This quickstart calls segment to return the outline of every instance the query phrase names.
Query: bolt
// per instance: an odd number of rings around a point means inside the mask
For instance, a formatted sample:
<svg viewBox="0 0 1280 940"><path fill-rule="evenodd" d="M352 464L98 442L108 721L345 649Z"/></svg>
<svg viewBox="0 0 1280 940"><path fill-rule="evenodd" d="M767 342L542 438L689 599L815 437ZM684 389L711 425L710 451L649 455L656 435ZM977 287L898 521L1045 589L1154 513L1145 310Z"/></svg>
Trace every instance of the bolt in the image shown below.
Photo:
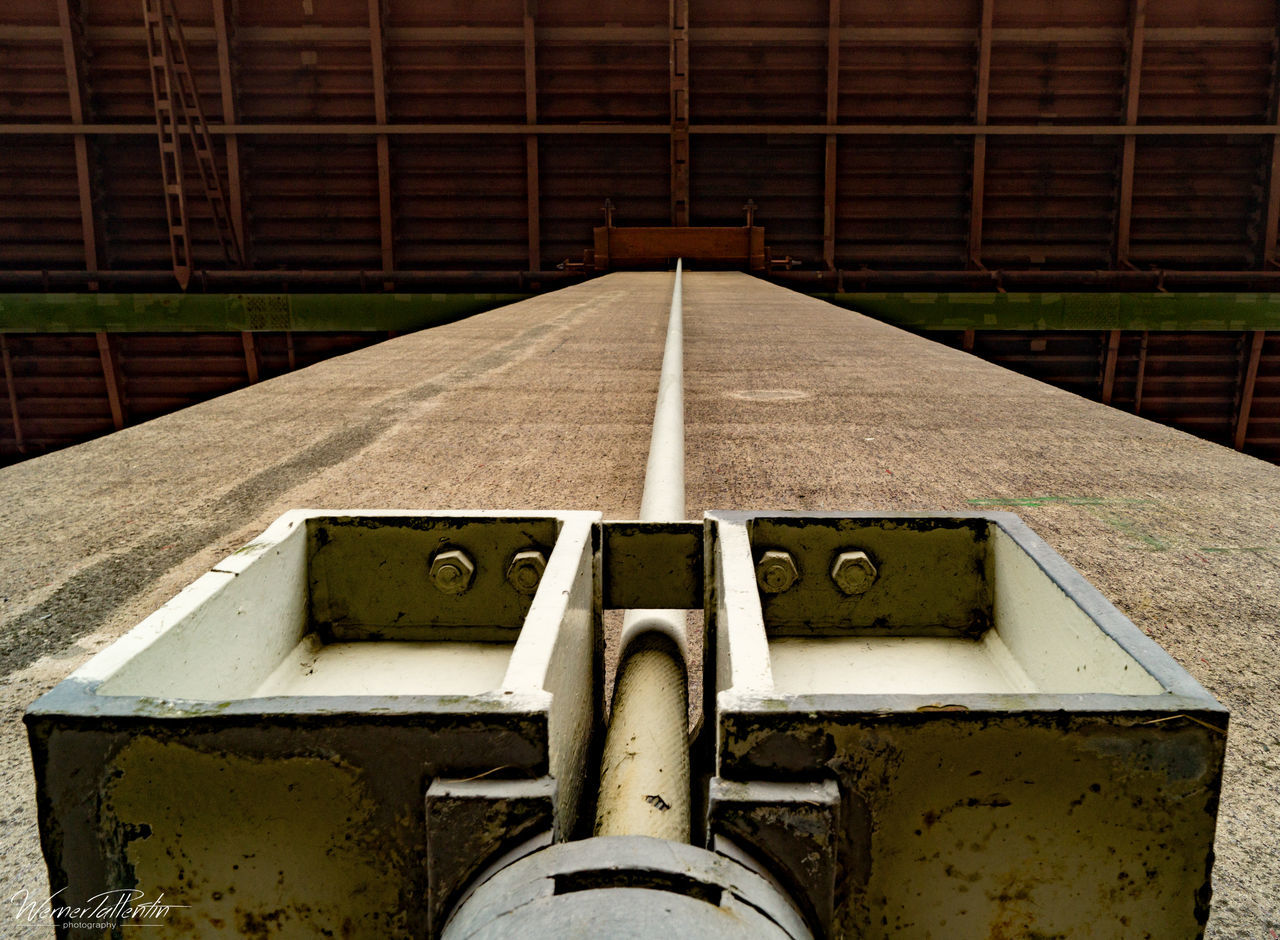
<svg viewBox="0 0 1280 940"><path fill-rule="evenodd" d="M756 569L757 582L762 592L770 594L782 593L789 589L799 577L799 573L790 554L784 551L766 551L761 556Z"/></svg>
<svg viewBox="0 0 1280 940"><path fill-rule="evenodd" d="M440 552L434 558L431 564L430 575L437 590L446 594L462 594L470 587L474 576L475 566L471 559L461 550L454 549Z"/></svg>
<svg viewBox="0 0 1280 940"><path fill-rule="evenodd" d="M540 551L534 550L527 550L516 553L512 560L507 572L507 579L517 592L527 595L531 595L535 593L546 566L546 559Z"/></svg>
<svg viewBox="0 0 1280 940"><path fill-rule="evenodd" d="M847 595L860 595L870 588L875 581L878 573L874 564L864 551L844 551L836 557L830 574L840 590Z"/></svg>

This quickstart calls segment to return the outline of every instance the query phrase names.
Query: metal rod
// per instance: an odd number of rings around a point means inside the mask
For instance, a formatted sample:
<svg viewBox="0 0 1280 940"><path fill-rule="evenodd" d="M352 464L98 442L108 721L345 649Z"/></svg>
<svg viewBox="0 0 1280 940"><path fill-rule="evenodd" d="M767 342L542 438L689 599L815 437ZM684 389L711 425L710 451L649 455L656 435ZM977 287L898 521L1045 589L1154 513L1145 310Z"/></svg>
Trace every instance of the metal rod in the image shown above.
<svg viewBox="0 0 1280 940"><path fill-rule="evenodd" d="M627 610L624 616L612 714L603 752L595 835L642 835L684 842L690 841L691 802L685 610ZM674 285L640 513L642 521L674 521L685 517L682 289L682 263L678 261Z"/></svg>
<svg viewBox="0 0 1280 940"><path fill-rule="evenodd" d="M682 286L682 262L678 260L676 270L665 345L640 512L641 521L677 521L685 518L683 364Z"/></svg>
<svg viewBox="0 0 1280 940"><path fill-rule="evenodd" d="M215 270L192 271L189 292L216 292L239 289L263 291L319 289L341 289L362 292L383 292L389 274L380 270ZM107 290L138 289L176 292L177 286L172 270L121 270L88 272L80 270L0 270L0 290L25 292L83 290L95 283ZM524 291L533 283L545 285L576 283L587 278L580 272L543 271L482 271L443 270L437 271L405 270L390 272L389 278L399 290L422 285L446 288Z"/></svg>

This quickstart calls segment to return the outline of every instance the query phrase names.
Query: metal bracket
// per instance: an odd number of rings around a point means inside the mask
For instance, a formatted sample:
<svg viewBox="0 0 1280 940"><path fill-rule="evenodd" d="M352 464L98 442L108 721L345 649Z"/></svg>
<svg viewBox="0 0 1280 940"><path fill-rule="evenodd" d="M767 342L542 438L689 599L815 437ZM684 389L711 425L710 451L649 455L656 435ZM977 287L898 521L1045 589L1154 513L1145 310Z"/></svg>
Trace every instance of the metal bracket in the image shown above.
<svg viewBox="0 0 1280 940"><path fill-rule="evenodd" d="M840 790L834 781L788 783L763 781L733 782L718 777L711 779L707 825L708 844L718 851L734 848L721 845L724 836L754 852L794 900L808 908L806 912L814 921L815 935L828 935L832 922L841 834Z"/></svg>
<svg viewBox="0 0 1280 940"><path fill-rule="evenodd" d="M602 525L602 577L603 607L607 609L701 609L703 605L703 546L704 524L701 520L671 522L605 521Z"/></svg>
<svg viewBox="0 0 1280 940"><path fill-rule="evenodd" d="M428 896L429 936L438 936L459 893L482 868L502 852L536 834L553 831L556 781L548 776L534 780L434 780L428 788L425 799L425 816L427 828Z"/></svg>

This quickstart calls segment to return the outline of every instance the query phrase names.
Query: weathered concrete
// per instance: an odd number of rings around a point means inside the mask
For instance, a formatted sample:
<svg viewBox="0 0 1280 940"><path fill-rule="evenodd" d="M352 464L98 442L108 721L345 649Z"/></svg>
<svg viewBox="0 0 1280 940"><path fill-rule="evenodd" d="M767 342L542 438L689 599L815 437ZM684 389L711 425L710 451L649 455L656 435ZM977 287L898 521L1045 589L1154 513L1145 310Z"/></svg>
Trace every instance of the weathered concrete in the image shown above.
<svg viewBox="0 0 1280 940"><path fill-rule="evenodd" d="M1013 509L1232 710L1210 935L1263 936L1280 925L1280 815L1273 784L1280 747L1280 469L1030 380L838 308L736 274L685 274L687 501L691 514L710 509ZM589 509L614 519L637 517L671 286L671 274L619 274L358 352L134 428L1 471L0 666L6 672L0 738L2 903L19 890L42 893L29 762L18 717L26 704L291 507Z"/></svg>

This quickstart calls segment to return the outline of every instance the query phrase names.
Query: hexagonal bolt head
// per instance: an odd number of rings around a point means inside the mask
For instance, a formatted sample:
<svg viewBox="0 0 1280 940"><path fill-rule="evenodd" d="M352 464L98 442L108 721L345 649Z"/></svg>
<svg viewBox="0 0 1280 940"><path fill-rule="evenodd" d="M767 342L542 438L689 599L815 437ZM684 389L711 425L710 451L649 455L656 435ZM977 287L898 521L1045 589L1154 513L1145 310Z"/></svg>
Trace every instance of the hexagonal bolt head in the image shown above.
<svg viewBox="0 0 1280 940"><path fill-rule="evenodd" d="M430 576L437 590L446 594L461 594L471 586L475 571L475 565L465 552L455 549L440 552L433 558L430 569Z"/></svg>
<svg viewBox="0 0 1280 940"><path fill-rule="evenodd" d="M761 592L769 594L778 594L786 591L799 579L799 573L791 555L784 551L766 551L761 555L756 568L757 581Z"/></svg>
<svg viewBox="0 0 1280 940"><path fill-rule="evenodd" d="M527 595L531 595L535 593L546 566L546 559L540 551L534 550L526 550L515 554L508 569L506 577L508 581L517 592Z"/></svg>
<svg viewBox="0 0 1280 940"><path fill-rule="evenodd" d="M865 552L854 550L840 553L835 560L832 568L831 575L838 588L846 595L860 595L870 588L877 578L877 569Z"/></svg>

